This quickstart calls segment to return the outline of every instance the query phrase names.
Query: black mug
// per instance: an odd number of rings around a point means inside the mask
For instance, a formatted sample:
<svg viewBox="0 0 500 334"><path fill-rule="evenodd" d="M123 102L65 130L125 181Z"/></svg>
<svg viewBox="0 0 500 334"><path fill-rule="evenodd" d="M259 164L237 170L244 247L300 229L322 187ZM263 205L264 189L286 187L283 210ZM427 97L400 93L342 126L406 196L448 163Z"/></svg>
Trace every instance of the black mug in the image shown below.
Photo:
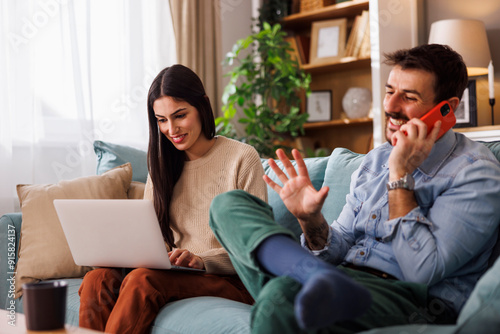
<svg viewBox="0 0 500 334"><path fill-rule="evenodd" d="M53 281L49 282L29 283L23 285L23 305L26 322L26 326L28 330L51 330L64 328L65 322L67 282L63 281Z"/></svg>

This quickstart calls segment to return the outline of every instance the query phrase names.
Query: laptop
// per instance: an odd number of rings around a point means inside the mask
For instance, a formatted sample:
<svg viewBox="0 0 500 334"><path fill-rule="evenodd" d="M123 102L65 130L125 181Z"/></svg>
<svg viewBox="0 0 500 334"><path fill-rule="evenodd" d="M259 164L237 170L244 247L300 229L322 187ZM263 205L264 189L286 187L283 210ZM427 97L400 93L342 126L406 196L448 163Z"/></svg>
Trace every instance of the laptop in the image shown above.
<svg viewBox="0 0 500 334"><path fill-rule="evenodd" d="M171 269L198 272L204 272L204 270L172 265L169 259L168 253L157 218L152 201L148 200L137 200L125 199L121 200L109 199L57 199L53 202L75 263L82 266L130 268Z"/></svg>

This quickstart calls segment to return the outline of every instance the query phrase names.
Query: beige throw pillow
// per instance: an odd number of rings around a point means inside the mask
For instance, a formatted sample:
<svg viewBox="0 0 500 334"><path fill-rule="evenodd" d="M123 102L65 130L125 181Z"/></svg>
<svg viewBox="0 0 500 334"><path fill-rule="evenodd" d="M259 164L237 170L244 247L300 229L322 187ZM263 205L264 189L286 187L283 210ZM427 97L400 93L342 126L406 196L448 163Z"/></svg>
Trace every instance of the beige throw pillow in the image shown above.
<svg viewBox="0 0 500 334"><path fill-rule="evenodd" d="M127 194L132 178L132 165L128 163L107 171L103 175L83 177L67 181L61 181L56 184L32 185L18 185L17 190L22 212L22 222L19 249L19 257L16 267L16 299L22 295L22 284L40 280L77 277L81 277L92 268L77 266L74 262L53 204L53 199L127 199Z"/></svg>
<svg viewBox="0 0 500 334"><path fill-rule="evenodd" d="M144 199L145 183L140 182L136 181L132 181L128 190L128 198L131 199Z"/></svg>

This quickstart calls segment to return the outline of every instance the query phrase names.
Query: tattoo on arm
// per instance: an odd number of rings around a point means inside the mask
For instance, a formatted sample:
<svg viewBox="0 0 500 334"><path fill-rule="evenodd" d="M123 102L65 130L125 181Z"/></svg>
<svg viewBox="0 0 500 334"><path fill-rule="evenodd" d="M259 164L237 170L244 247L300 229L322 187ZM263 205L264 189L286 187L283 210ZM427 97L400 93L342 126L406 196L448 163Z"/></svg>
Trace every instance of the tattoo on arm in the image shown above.
<svg viewBox="0 0 500 334"><path fill-rule="evenodd" d="M323 217L323 221L319 224L311 225L312 226L305 225L304 233L308 246L312 250L319 250L324 248L326 244L328 237L328 231L329 227Z"/></svg>

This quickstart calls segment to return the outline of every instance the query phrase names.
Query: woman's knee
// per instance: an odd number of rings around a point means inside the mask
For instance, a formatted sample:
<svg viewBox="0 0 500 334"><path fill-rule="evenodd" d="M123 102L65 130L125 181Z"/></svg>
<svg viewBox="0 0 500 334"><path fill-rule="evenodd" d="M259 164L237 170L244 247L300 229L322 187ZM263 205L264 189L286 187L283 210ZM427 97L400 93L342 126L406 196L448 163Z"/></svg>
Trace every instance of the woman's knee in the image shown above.
<svg viewBox="0 0 500 334"><path fill-rule="evenodd" d="M146 288L152 285L156 280L155 276L161 275L162 271L152 269L144 268L137 268L128 273L124 279L122 285L122 290L126 288L130 288L137 289Z"/></svg>
<svg viewBox="0 0 500 334"><path fill-rule="evenodd" d="M80 296L84 292L90 292L100 290L104 285L108 286L112 286L119 285L123 279L124 274L121 269L103 268L96 268L86 273L84 277L83 281L78 291Z"/></svg>

